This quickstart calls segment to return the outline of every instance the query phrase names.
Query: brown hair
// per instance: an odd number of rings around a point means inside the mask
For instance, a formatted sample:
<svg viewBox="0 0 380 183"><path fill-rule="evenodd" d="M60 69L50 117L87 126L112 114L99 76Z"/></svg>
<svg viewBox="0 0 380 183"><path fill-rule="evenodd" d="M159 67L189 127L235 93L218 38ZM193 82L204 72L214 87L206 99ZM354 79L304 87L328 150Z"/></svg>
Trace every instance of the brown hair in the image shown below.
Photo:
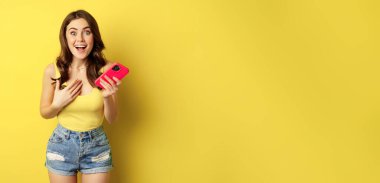
<svg viewBox="0 0 380 183"><path fill-rule="evenodd" d="M73 56L69 49L66 37L66 29L69 23L73 20L82 18L86 20L88 23L92 33L93 33L94 45L89 55L88 54L87 77L90 84L95 88L95 80L101 75L100 70L106 63L107 61L103 55L102 51L105 47L101 37L97 22L91 14L84 10L77 10L69 13L63 21L60 30L59 37L61 48L60 55L56 59L57 63L56 64L60 73L61 77L53 79L54 81L58 79L60 80L60 88L62 88L62 84L68 80L69 80L68 71L70 66L72 62Z"/></svg>

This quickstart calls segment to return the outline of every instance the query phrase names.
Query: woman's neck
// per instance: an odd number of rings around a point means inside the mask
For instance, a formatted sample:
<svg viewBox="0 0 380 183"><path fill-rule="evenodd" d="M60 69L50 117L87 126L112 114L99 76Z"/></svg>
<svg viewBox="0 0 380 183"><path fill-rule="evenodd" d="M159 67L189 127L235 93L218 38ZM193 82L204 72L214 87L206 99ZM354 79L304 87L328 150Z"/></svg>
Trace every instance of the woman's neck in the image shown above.
<svg viewBox="0 0 380 183"><path fill-rule="evenodd" d="M79 69L82 68L86 67L87 62L87 58L86 60L76 59L74 58L72 61L71 65L69 65L73 68Z"/></svg>

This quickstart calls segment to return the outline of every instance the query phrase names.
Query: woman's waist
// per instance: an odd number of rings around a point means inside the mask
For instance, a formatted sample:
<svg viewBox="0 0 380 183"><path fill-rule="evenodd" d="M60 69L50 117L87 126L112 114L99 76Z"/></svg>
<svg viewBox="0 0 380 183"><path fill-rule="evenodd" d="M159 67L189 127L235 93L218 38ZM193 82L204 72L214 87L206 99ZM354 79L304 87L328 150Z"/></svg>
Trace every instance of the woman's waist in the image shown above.
<svg viewBox="0 0 380 183"><path fill-rule="evenodd" d="M81 132L91 130L96 128L102 125L103 121L103 116L95 118L84 118L66 117L62 117L58 116L58 123L62 125L64 127L71 130L75 131L79 131Z"/></svg>

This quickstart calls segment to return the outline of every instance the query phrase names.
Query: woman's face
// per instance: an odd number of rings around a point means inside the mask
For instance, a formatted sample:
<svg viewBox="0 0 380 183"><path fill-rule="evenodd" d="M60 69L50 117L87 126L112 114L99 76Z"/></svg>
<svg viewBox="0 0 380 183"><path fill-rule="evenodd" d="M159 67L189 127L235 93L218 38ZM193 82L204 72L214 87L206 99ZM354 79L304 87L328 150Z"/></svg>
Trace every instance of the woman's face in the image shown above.
<svg viewBox="0 0 380 183"><path fill-rule="evenodd" d="M79 19L72 20L68 25L66 29L66 37L68 46L74 58L82 60L85 60L90 53L93 47L94 42L93 35L87 21L83 18L79 18Z"/></svg>

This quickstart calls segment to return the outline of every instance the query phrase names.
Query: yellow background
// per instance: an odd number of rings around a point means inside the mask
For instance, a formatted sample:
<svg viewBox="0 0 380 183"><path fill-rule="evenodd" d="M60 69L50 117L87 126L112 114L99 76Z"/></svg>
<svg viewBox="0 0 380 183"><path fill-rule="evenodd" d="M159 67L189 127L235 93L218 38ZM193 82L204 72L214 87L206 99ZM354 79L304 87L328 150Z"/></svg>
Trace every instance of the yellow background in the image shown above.
<svg viewBox="0 0 380 183"><path fill-rule="evenodd" d="M105 126L111 142L115 168L112 174L112 183L339 183L371 183L380 182L379 113L379 33L380 23L379 2L367 0L332 1L276 0L217 1L205 0L146 0L140 1L52 0L36 0L30 1L0 0L0 65L1 71L0 108L1 114L0 131L1 151L0 176L1 182L36 182L41 183L48 182L47 171L44 166L46 146L49 137L56 124L56 119L46 120L39 116L39 104L44 67L56 59L60 49L58 35L61 22L68 13L77 9L86 9L97 19L106 49L105 54L108 59L121 62L130 68L131 72L123 82L119 95L121 112L120 119L114 124Z"/></svg>

